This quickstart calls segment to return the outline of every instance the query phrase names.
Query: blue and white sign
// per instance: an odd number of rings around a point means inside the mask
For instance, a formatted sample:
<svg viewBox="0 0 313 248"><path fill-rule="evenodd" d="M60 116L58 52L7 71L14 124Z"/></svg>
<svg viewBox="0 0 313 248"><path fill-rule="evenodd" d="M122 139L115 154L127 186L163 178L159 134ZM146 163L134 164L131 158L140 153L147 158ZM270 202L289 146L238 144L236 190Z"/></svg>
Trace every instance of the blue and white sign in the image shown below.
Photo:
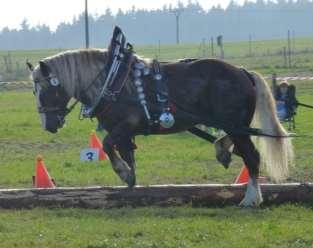
<svg viewBox="0 0 313 248"><path fill-rule="evenodd" d="M88 161L90 162L95 161L99 161L99 149L92 148L89 148L81 150L80 156L80 160L83 161Z"/></svg>

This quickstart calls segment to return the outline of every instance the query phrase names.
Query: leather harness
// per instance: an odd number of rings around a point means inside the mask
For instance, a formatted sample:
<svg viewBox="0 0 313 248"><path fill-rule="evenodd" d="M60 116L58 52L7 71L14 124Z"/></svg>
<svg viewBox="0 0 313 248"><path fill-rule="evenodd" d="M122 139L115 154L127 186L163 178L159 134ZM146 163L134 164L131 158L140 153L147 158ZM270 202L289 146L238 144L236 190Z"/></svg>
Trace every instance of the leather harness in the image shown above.
<svg viewBox="0 0 313 248"><path fill-rule="evenodd" d="M124 35L119 27L115 27L110 45L108 51L108 60L103 73L105 74L104 78L105 78L102 88L99 95L92 106L82 106L81 115L85 118L91 118L95 116L95 112L101 100L105 99L106 101L113 102L118 101L118 97L125 86L128 79L131 75L133 80L132 80L137 91L138 100L142 107L149 125L154 125L159 124L164 128L170 128L174 125L175 121L173 116L170 112L168 97L168 88L161 69L160 63L156 60L153 61L151 68L150 68L142 61L135 56L132 45L127 43ZM146 97L143 86L142 77L150 75L154 79L156 92L156 103L158 107L160 115L156 118L151 114L147 104Z"/></svg>
<svg viewBox="0 0 313 248"><path fill-rule="evenodd" d="M149 126L154 126L159 125L163 128L170 128L176 123L169 106L168 96L168 88L161 69L160 63L156 60L153 61L151 68L150 68L134 54L133 48L131 44L127 43L124 35L119 27L115 27L110 45L108 51L108 57L106 65L104 69L83 91L87 91L96 81L101 75L104 79L103 85L99 94L91 106L83 105L81 109L80 118L93 118L96 114L96 110L102 100L112 103L118 101L118 97L125 86L132 73L132 80L137 91L137 98L143 109ZM142 77L150 75L154 79L156 92L156 103L158 107L158 114L151 114L147 104L146 97L143 86ZM72 111L79 101L77 99L69 108L65 106L59 106L51 108L45 107L41 107L38 109L39 113L60 112L64 113L63 119ZM48 81L48 87L57 87L56 90L61 92L65 90L60 85L56 77L49 76L44 79Z"/></svg>

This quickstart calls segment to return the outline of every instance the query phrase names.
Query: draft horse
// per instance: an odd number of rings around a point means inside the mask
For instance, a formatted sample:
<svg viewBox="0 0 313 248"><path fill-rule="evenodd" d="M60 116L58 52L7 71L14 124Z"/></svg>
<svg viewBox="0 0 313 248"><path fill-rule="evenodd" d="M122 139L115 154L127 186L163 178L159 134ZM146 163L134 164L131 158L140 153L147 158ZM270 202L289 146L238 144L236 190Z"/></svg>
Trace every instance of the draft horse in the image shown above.
<svg viewBox="0 0 313 248"><path fill-rule="evenodd" d="M72 97L86 106L94 106L93 115L106 130L108 134L103 141L103 147L108 155L114 170L129 187L133 187L136 183L134 150L135 146L133 140L136 135L167 134L185 131L199 124L223 129L228 136L222 139L228 141L217 145L217 158L221 161L224 155L232 151L241 157L248 168L250 177L245 196L241 203L242 206L259 206L262 202L262 195L257 179L259 175L260 161L264 162L268 173L275 181L280 181L288 176L288 166L292 163L293 155L291 140L280 137L287 134L277 118L275 111L275 101L267 84L261 76L253 72L249 72L220 60L212 59L194 60L160 64L159 68L166 82L168 105L167 111L174 116L176 122L172 126L165 128L158 123L158 119L153 117L159 112L155 79L154 73L147 73L141 76L142 85L139 90L146 97L138 97L136 79L131 70L125 74L125 81L116 97L98 97L108 76L108 60L112 59L109 50L91 49L68 51L41 60L35 68L28 62L34 84L34 91L43 129L55 134L64 125L66 115L69 113L67 105ZM265 137L260 138L259 153L251 139L250 134L243 131L252 126L259 128L277 137L273 138ZM142 68L153 70L153 62L132 54L131 67L141 62ZM151 119L147 120L147 109ZM130 68L123 67L124 72ZM98 99L95 107L95 99Z"/></svg>

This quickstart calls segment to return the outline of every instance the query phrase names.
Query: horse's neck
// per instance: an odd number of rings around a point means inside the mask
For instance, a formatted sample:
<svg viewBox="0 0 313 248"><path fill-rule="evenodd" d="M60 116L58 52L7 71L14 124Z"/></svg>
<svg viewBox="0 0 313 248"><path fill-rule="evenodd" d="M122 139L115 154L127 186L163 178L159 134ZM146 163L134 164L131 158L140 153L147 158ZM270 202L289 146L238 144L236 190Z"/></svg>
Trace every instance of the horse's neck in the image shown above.
<svg viewBox="0 0 313 248"><path fill-rule="evenodd" d="M75 67L71 66L71 68L67 68L64 70L68 73L64 79L64 87L70 97L72 97L76 99L82 103L88 105L92 103L99 90L99 83L95 82L96 77L103 68L104 64L99 61L95 60L91 62L84 60L83 54L75 58L75 59L79 60L75 62ZM67 66L70 66L70 63L67 63Z"/></svg>

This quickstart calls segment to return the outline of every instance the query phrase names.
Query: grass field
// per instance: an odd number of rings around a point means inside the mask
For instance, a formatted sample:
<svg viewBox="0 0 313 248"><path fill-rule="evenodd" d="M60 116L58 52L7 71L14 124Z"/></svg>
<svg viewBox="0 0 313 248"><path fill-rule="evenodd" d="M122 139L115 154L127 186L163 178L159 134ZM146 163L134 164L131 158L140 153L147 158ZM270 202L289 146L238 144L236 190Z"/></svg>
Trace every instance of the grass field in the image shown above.
<svg viewBox="0 0 313 248"><path fill-rule="evenodd" d="M110 210L46 209L22 210L12 211L0 210L0 247L62 247L71 248L78 247L93 248L116 247L149 247L153 248L180 247L313 247L313 212L312 205L288 205L253 210L241 209L236 207L218 208L192 208L188 206L180 208L127 208ZM97 126L95 122L77 120L78 112L71 114L67 121L67 126L54 136L41 130L33 96L30 90L0 91L0 188L31 187L36 155L43 154L48 171L60 186L121 185L120 180L113 172L108 161L97 163L85 163L79 161L79 150L88 146L89 132ZM139 137L135 140L139 148L137 152L137 175L139 184L193 183L232 183L242 165L240 158L235 158L231 167L227 171L215 161L213 146L185 132L178 135ZM296 154L296 167L291 169L289 181L313 181L313 139L294 139ZM297 118L297 133L313 133L313 111L299 107ZM313 82L295 82L298 89L298 97L301 102L313 104ZM175 55L175 47L169 47L169 58L181 57L181 51ZM38 51L34 61L56 51ZM19 59L28 56L28 52L18 52ZM242 53L237 44L233 44L233 50ZM246 63L244 58L236 64ZM105 133L97 133L102 138ZM147 47L145 53L149 56ZM194 51L198 48L193 46Z"/></svg>
<svg viewBox="0 0 313 248"><path fill-rule="evenodd" d="M223 247L235 248L252 247L259 248L290 247L294 248L313 247L312 231L313 211L309 207L286 205L278 207L254 210L242 209L231 207L220 209L169 208L152 208L101 210L56 209L56 210L37 209L30 211L1 211L0 233L1 247L24 247L53 248L57 247L78 248L127 248L131 247L142 248L189 248L193 247L202 248L218 248Z"/></svg>

